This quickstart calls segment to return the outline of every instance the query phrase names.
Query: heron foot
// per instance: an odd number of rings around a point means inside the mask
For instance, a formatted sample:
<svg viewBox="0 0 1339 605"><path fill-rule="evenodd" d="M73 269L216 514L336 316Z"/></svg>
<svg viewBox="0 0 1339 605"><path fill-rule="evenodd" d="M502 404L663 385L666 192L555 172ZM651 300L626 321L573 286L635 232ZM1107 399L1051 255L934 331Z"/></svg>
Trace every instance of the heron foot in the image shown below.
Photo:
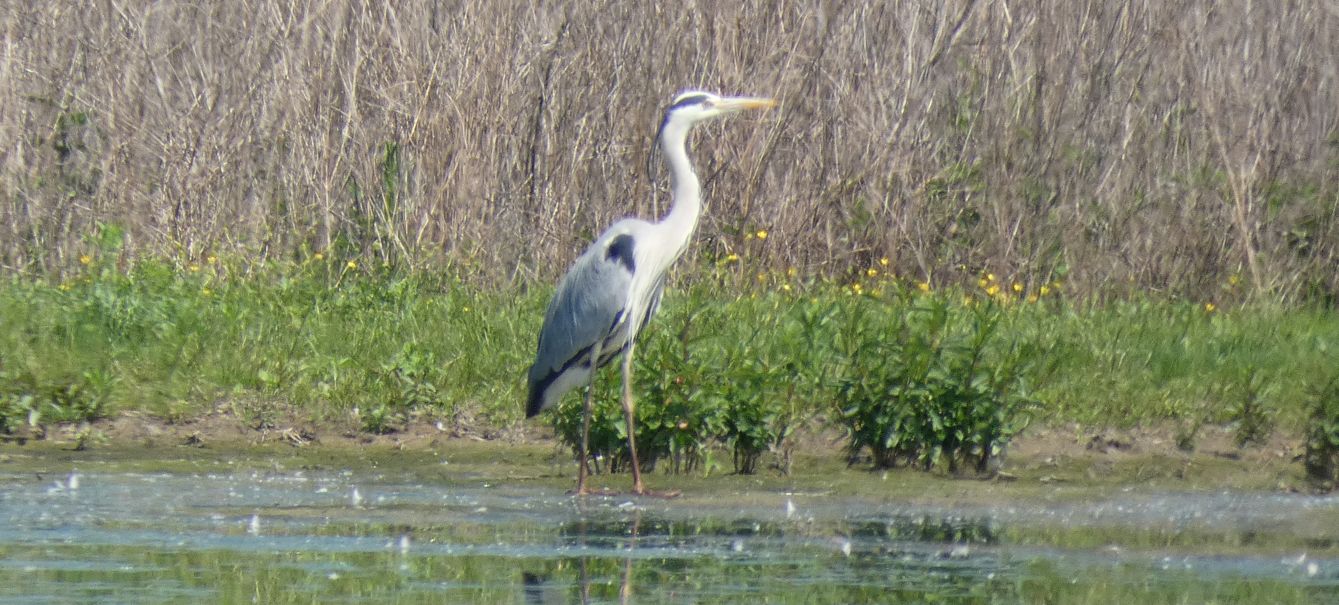
<svg viewBox="0 0 1339 605"><path fill-rule="evenodd" d="M641 491L633 490L629 492L618 492L608 488L602 488L592 489L584 487L568 491L567 495L575 497L596 496L608 497L635 496L650 498L669 499L680 497L682 494L682 490L665 490L661 491L642 489Z"/></svg>

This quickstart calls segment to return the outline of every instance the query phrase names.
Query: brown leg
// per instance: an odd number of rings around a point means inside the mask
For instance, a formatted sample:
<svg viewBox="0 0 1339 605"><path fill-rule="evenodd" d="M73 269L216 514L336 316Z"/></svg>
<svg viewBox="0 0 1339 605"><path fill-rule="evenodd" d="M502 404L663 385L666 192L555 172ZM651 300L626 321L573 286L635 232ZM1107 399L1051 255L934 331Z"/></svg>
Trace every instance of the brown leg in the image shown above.
<svg viewBox="0 0 1339 605"><path fill-rule="evenodd" d="M634 345L630 344L623 360L623 394L622 403L624 411L633 478L633 491L638 494L645 494L645 489L641 477L639 462L635 445L635 405L632 392L632 364Z"/></svg>
<svg viewBox="0 0 1339 605"><path fill-rule="evenodd" d="M589 430L592 412L592 399L594 370L592 373L592 379L586 390L583 399L583 414L581 440L578 465L578 479L575 494L584 495L588 494L585 484L588 473L589 450L588 446Z"/></svg>

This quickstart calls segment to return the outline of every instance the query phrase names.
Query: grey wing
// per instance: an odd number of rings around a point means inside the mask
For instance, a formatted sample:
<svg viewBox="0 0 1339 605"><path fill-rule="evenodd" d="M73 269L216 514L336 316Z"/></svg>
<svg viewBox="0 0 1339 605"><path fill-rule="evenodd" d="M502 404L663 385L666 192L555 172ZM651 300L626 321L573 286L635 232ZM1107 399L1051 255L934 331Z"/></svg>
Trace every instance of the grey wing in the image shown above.
<svg viewBox="0 0 1339 605"><path fill-rule="evenodd" d="M621 350L627 339L619 330L627 330L625 313L633 271L615 250L619 238L615 237L607 244L600 242L582 255L560 283L557 291L547 310L540 334L535 361L529 372L530 400L527 406L527 416L532 416L548 406L573 385L570 380L562 380L564 376L585 376L592 367L590 356L593 345L602 344L602 353L594 368L604 364Z"/></svg>

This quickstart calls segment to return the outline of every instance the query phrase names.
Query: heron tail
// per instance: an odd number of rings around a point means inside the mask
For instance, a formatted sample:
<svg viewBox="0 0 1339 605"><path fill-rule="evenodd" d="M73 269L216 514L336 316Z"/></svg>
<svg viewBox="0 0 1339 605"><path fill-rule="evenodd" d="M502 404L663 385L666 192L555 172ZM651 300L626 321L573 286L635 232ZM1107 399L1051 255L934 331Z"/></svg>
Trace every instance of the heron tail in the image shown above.
<svg viewBox="0 0 1339 605"><path fill-rule="evenodd" d="M526 419L531 418L539 414L545 407L546 392L550 383L547 381L533 382L530 385L526 410Z"/></svg>

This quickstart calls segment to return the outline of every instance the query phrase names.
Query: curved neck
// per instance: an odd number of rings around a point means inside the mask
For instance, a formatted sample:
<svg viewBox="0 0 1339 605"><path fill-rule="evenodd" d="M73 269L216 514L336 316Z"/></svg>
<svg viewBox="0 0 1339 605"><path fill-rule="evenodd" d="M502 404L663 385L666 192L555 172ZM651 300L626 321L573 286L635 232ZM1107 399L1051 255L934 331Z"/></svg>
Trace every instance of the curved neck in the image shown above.
<svg viewBox="0 0 1339 605"><path fill-rule="evenodd" d="M701 210L701 187L687 154L686 140L692 125L672 122L666 123L661 133L660 146L670 173L672 197L672 205L670 210L658 223L676 251L671 261L682 253L695 229Z"/></svg>

